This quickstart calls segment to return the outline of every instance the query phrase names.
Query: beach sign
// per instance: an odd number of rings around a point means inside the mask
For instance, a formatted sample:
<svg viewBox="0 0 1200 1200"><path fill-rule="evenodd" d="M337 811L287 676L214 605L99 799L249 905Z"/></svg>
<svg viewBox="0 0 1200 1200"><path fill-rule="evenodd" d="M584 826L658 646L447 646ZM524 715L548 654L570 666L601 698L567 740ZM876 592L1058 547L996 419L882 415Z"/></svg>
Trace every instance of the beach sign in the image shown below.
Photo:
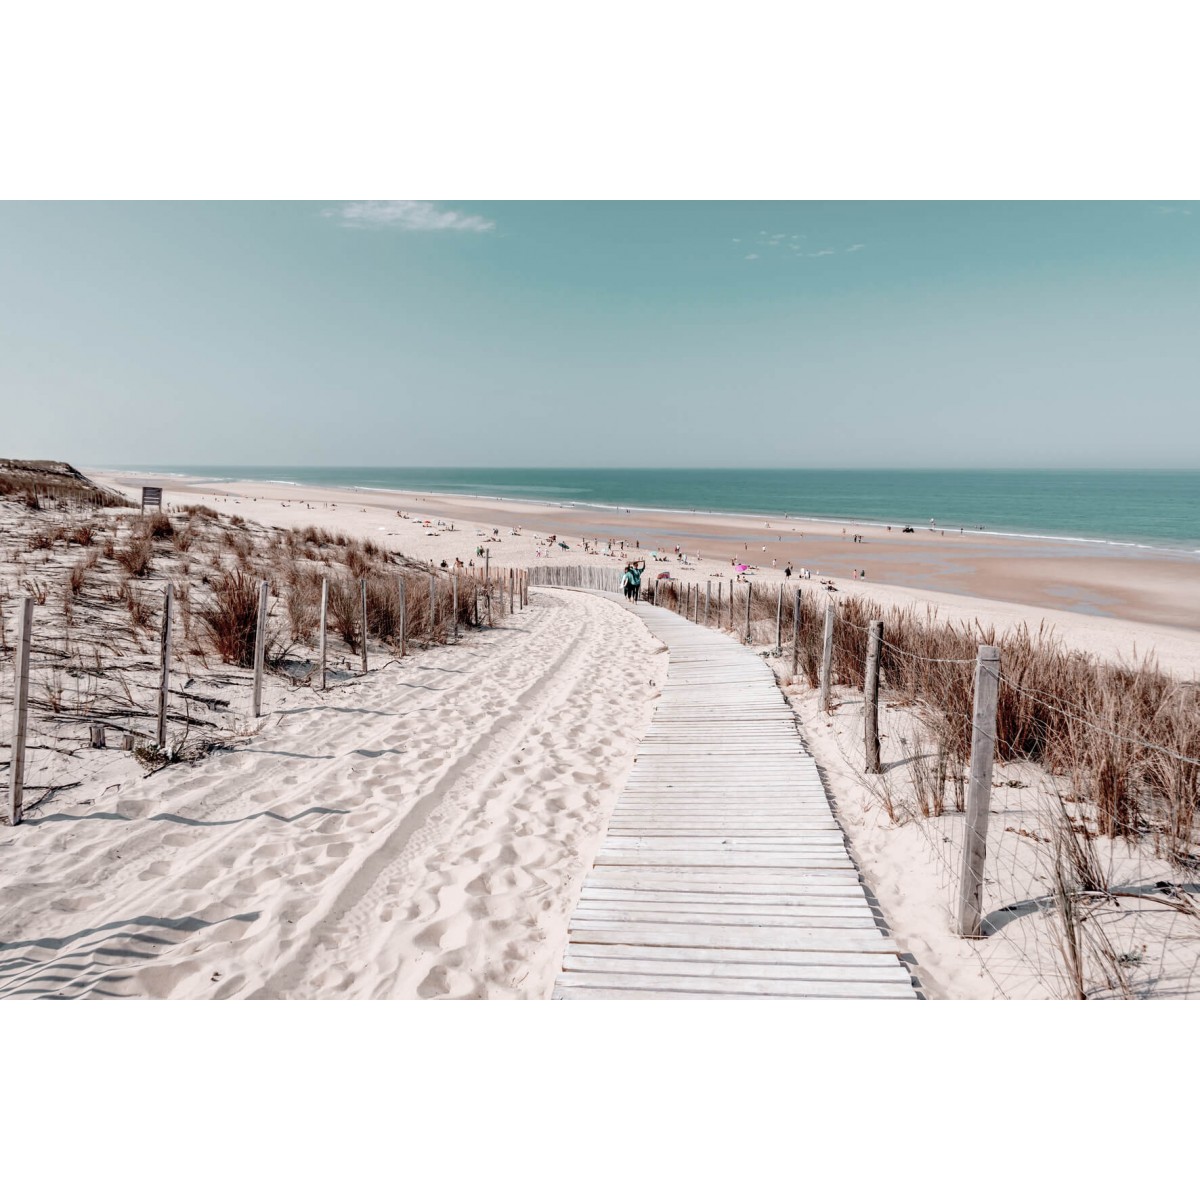
<svg viewBox="0 0 1200 1200"><path fill-rule="evenodd" d="M143 486L141 490L141 510L144 515L147 505L153 505L161 510L162 506L162 487L149 487Z"/></svg>

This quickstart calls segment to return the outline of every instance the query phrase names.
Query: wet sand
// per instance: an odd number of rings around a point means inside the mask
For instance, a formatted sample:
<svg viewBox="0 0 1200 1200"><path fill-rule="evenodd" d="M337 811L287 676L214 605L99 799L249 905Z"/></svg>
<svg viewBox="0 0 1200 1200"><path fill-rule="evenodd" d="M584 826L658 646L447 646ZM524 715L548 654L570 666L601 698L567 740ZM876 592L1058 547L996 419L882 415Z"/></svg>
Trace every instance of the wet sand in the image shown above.
<svg viewBox="0 0 1200 1200"><path fill-rule="evenodd" d="M146 482L162 483L169 503L203 499L239 505L247 517L289 526L356 517L360 535L397 537L390 545L416 557L468 556L498 528L500 540L487 544L494 562L533 565L548 533L568 543L571 551L551 550L550 561L598 562L582 552L581 539L597 540L602 558L613 538L612 562L619 565L631 553L662 551L669 557L661 568L702 578L731 578L734 562L750 564L757 578L777 582L786 564L835 580L840 593L866 593L888 603L936 603L946 616L987 619L1006 626L1022 618L1035 625L1059 612L1077 619L1060 627L1079 630L1080 645L1118 653L1125 657L1153 648L1189 677L1200 669L1200 556L1183 552L1008 537L919 527L909 534L872 525L749 516L568 507L528 501L424 493L363 491L247 481L214 483L201 480L98 469L87 472L98 481L134 489ZM413 533L415 516L454 523L457 532ZM676 545L689 557L688 565L677 562ZM966 606L959 598L990 602Z"/></svg>

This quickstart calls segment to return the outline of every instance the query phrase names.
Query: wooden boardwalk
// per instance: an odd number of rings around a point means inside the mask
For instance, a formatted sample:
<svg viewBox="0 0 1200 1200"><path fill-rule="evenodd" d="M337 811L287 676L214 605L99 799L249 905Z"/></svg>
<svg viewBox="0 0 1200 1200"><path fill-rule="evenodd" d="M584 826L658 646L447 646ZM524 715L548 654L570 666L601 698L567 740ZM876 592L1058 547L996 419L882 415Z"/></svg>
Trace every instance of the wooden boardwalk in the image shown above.
<svg viewBox="0 0 1200 1200"><path fill-rule="evenodd" d="M815 762L802 745L794 717L764 660L722 633L700 627L673 613L642 603L632 609L669 648L670 665L660 701L570 924L568 949L554 991L554 998L706 999L806 997L915 999L911 977L871 907L827 799Z"/></svg>

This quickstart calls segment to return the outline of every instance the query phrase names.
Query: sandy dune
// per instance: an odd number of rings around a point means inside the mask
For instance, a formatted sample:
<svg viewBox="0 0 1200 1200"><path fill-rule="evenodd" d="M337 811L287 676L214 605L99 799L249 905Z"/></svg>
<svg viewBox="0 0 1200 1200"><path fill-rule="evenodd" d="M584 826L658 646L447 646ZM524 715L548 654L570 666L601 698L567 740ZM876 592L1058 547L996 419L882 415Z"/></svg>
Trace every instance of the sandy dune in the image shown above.
<svg viewBox="0 0 1200 1200"><path fill-rule="evenodd" d="M175 767L124 787L115 803L67 807L2 832L6 885L0 890L0 995L190 997L539 997L547 994L560 961L568 915L625 776L665 666L665 655L638 619L602 598L568 593L534 592L532 605L506 628L483 632L462 645L437 648L327 693L292 692L250 743L188 767Z"/></svg>

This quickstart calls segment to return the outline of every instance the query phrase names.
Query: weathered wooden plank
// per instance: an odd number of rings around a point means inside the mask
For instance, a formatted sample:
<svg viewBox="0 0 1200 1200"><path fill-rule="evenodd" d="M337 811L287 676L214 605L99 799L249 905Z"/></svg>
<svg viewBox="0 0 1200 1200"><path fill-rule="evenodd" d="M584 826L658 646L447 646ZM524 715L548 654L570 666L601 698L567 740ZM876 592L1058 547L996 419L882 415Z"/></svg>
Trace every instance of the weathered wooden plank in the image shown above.
<svg viewBox="0 0 1200 1200"><path fill-rule="evenodd" d="M808 853L760 852L733 850L726 851L682 850L627 850L602 848L595 861L601 865L669 865L702 867L723 865L775 867L796 866L828 866L832 869L854 870L848 860Z"/></svg>
<svg viewBox="0 0 1200 1200"><path fill-rule="evenodd" d="M797 949L850 951L898 954L895 944L878 930L850 930L798 929L781 926L748 927L739 925L693 925L664 923L660 921L615 921L585 918L571 923L571 943L576 946L591 942L629 945L690 946L771 949Z"/></svg>
<svg viewBox="0 0 1200 1200"><path fill-rule="evenodd" d="M811 980L673 976L668 980L631 973L569 971L559 977L558 986L564 988L621 988L633 990L654 990L665 986L678 993L716 993L726 995L765 995L803 997L915 998L911 982L868 982L841 980L831 981Z"/></svg>
<svg viewBox="0 0 1200 1200"><path fill-rule="evenodd" d="M842 1000L900 1000L916 997L910 986L908 995L897 992L884 996L858 990L862 985L850 984L838 985L841 990L817 992L813 990L806 991L800 996L773 991L738 993L732 994L717 990L706 991L678 988L665 989L658 982L645 988L566 985L560 983L555 986L553 1000L703 1000L728 1001L732 999L766 1001L778 1001L800 998Z"/></svg>
<svg viewBox="0 0 1200 1200"><path fill-rule="evenodd" d="M843 894L815 895L802 892L786 895L767 893L728 893L655 891L647 889L607 889L588 886L581 895L579 907L609 906L619 908L670 911L701 911L759 913L827 913L838 915L871 916L875 911L865 897L848 892Z"/></svg>
<svg viewBox="0 0 1200 1200"><path fill-rule="evenodd" d="M654 922L664 926L680 924L695 928L707 926L761 928L778 927L801 929L834 929L857 930L878 928L874 916L869 912L844 915L828 915L830 910L798 910L780 906L776 908L766 907L753 913L743 913L734 906L714 906L714 911L706 911L703 906L692 906L688 909L632 903L616 905L593 901L583 901L578 905L572 918L570 928L591 928L597 923L603 925L627 921L637 923Z"/></svg>
<svg viewBox="0 0 1200 1200"><path fill-rule="evenodd" d="M874 978L874 971L901 971L906 978L909 973L899 962L885 954L865 954L845 951L711 947L633 946L618 944L593 943L567 950L567 954L616 963L637 960L665 964L679 963L685 973L703 973L709 965L727 964L736 969L749 966L757 971L773 964L798 970L821 968L841 968L864 973L864 978Z"/></svg>
<svg viewBox="0 0 1200 1200"><path fill-rule="evenodd" d="M629 955L618 958L607 958L595 955L569 952L564 958L564 971L612 975L627 973L652 977L689 976L695 978L713 977L735 979L783 979L834 982L861 982L901 984L912 989L911 977L903 966L890 964L886 956L874 956L880 961L875 965L862 965L862 956L854 956L854 966L800 965L775 962L760 963L684 960L668 960Z"/></svg>

